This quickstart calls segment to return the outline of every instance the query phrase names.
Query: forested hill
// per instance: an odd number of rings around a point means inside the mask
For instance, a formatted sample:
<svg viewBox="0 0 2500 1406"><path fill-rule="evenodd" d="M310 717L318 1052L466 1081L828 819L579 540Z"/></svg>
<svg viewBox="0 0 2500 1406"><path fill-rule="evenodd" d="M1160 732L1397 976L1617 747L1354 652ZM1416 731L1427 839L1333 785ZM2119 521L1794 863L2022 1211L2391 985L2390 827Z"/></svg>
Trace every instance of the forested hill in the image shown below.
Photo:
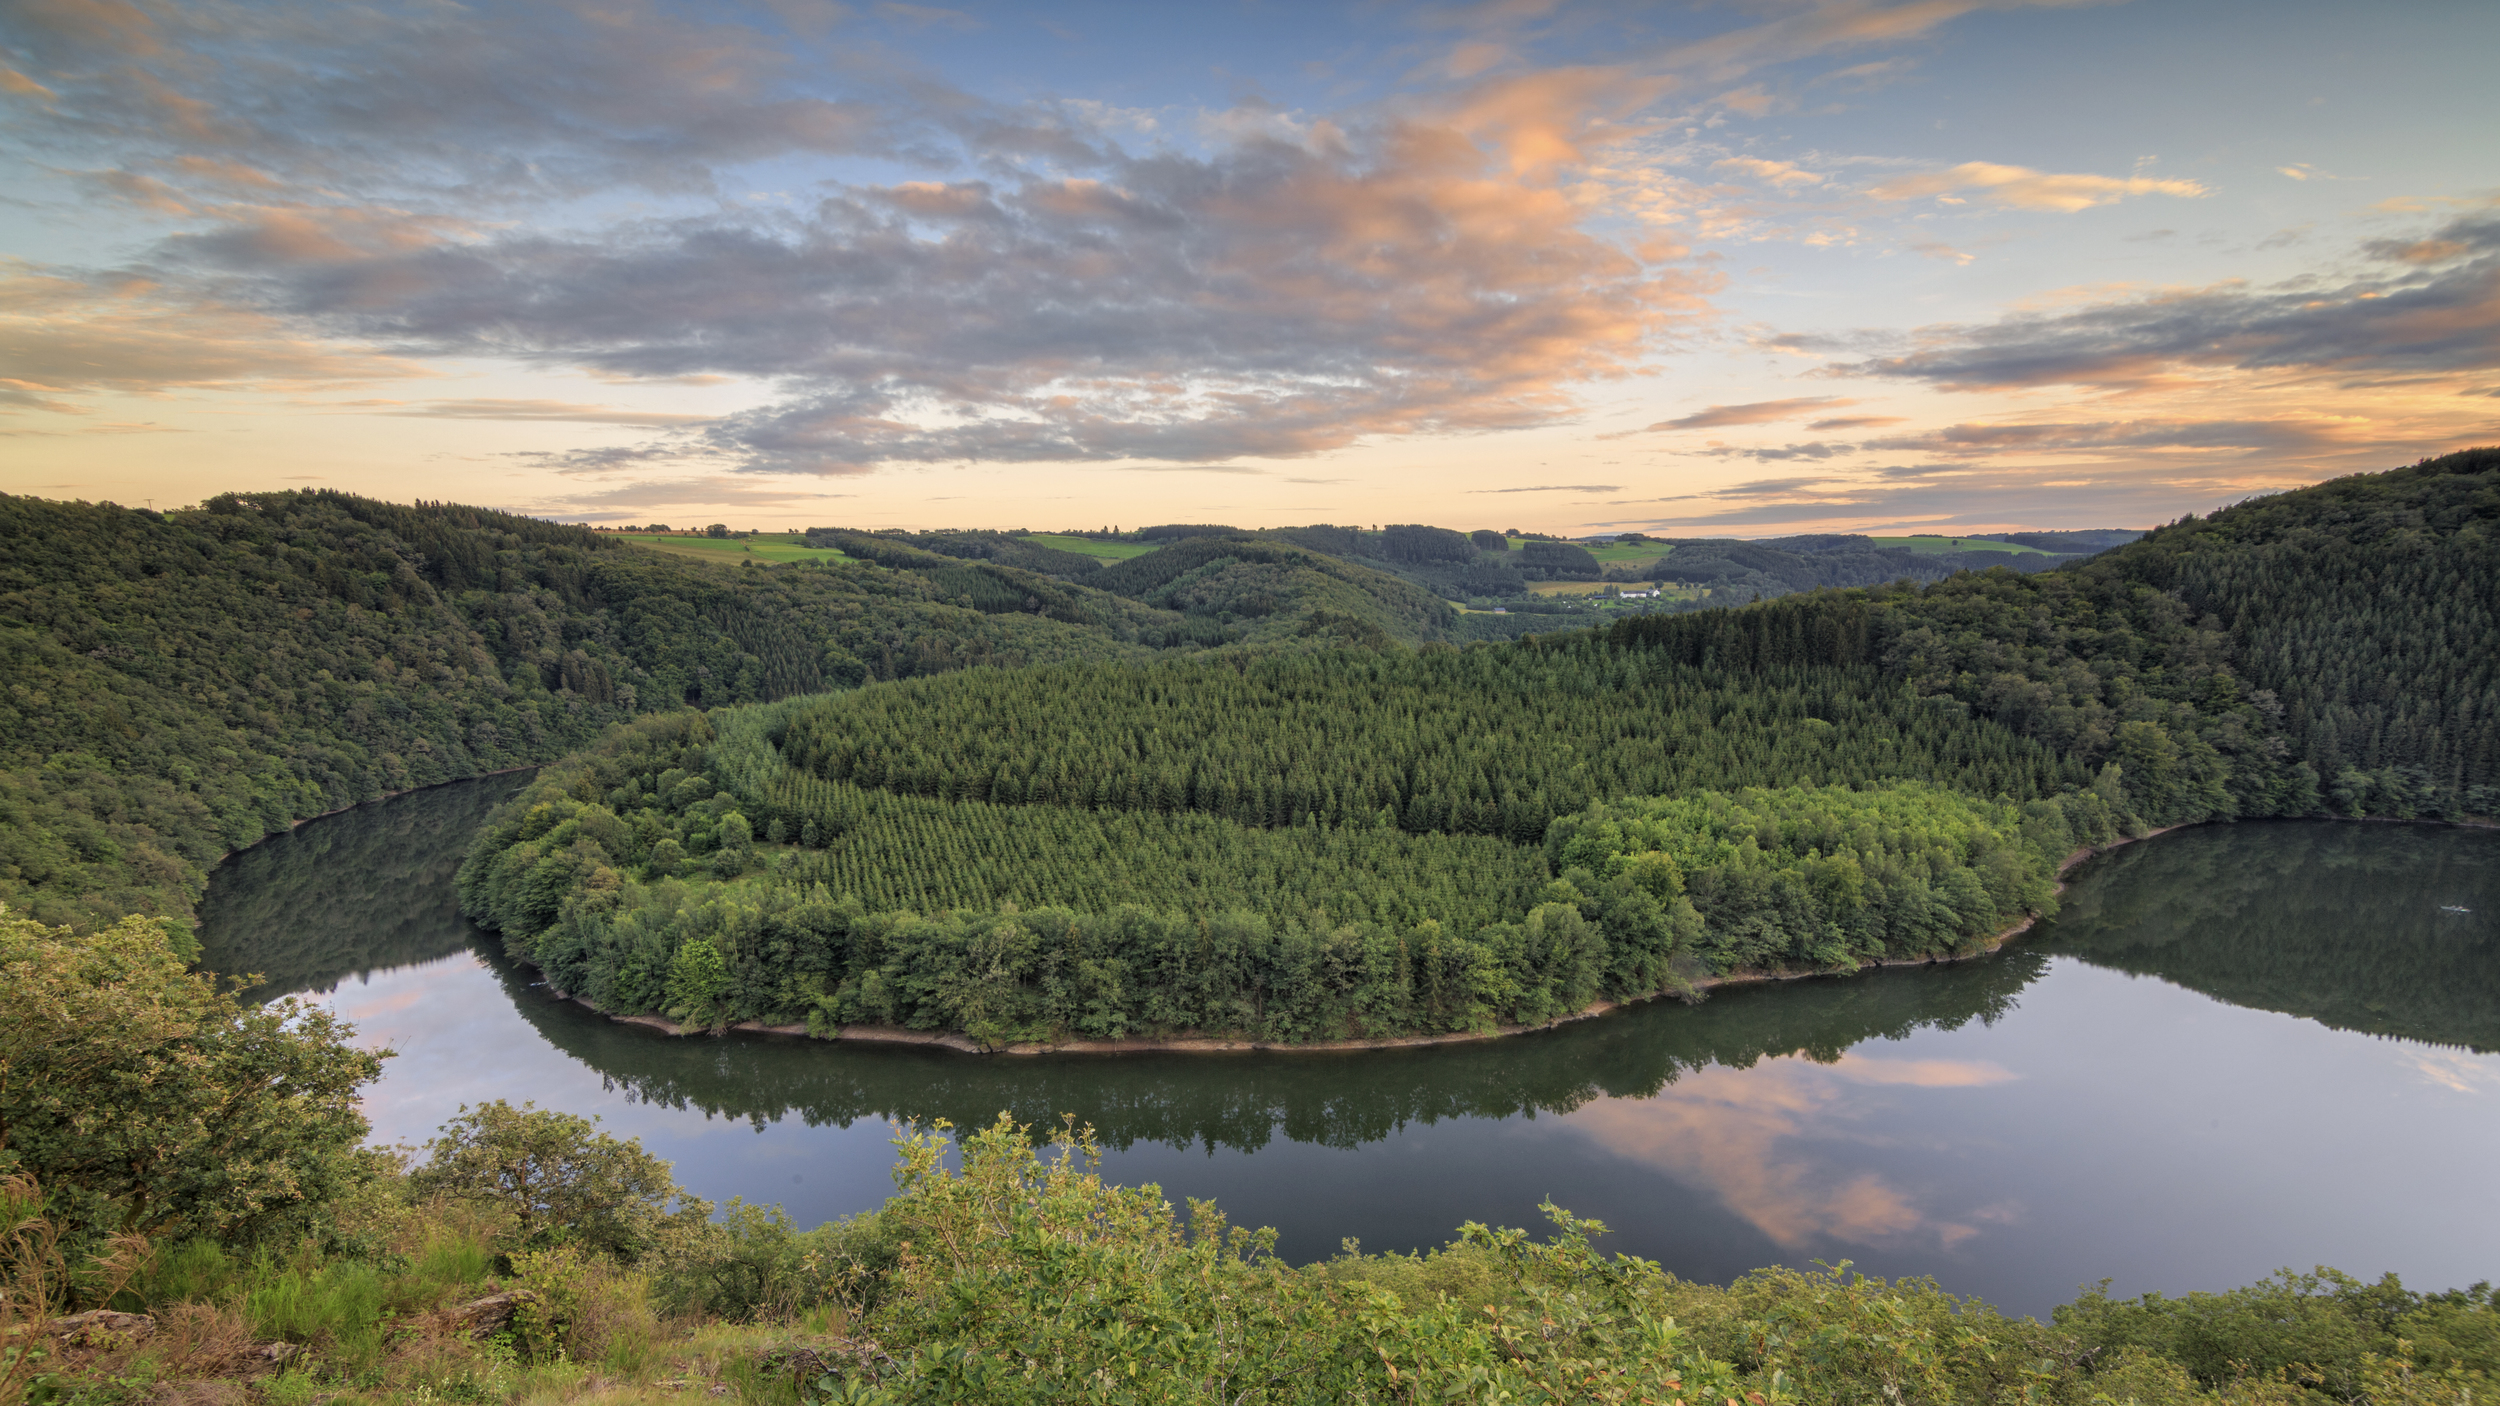
<svg viewBox="0 0 2500 1406"><path fill-rule="evenodd" d="M1261 534L1211 527L1182 536L1149 538L1169 544L1109 566L1094 558L1037 544L1009 534L984 532L868 533L812 527L806 541L886 566L927 574L945 590L979 600L1002 598L1060 614L1067 584L1089 587L1182 616L1196 642L1274 647L1410 644L1453 638L1459 613L1427 588L1378 568L1389 564L1314 550L1287 540L1294 532ZM1036 573L1058 578L1055 582L1036 581Z"/></svg>
<svg viewBox="0 0 2500 1406"><path fill-rule="evenodd" d="M2046 899L2048 875L2072 846L2170 824L2270 815L2488 816L2495 808L2496 450L2249 503L2059 571L1965 573L1925 587L1823 590L1764 604L1462 649L1332 650L967 673L639 728L551 771L486 827L461 873L464 904L558 983L617 1011L664 1011L698 1024L749 1018L949 1026L992 1040L1213 1029L1292 1041L1542 1020L1596 998L1645 996L1691 971L1835 965L1956 950ZM1127 589L1243 557L1255 540L1203 533L1091 577Z"/></svg>
<svg viewBox="0 0 2500 1406"><path fill-rule="evenodd" d="M391 791L554 758L637 712L760 701L865 680L920 676L974 665L1147 658L1152 646L1193 643L1191 621L1111 594L1061 587L1064 620L1019 596L970 599L956 582L864 564L733 569L668 557L586 530L464 507L395 505L329 492L218 496L199 510L164 513L0 495L0 904L51 923L103 924L126 912L186 917L217 857L296 820Z"/></svg>
<svg viewBox="0 0 2500 1406"><path fill-rule="evenodd" d="M2192 516L2097 558L2040 575L1965 574L1925 588L1819 592L1736 611L1622 621L1607 633L1613 642L1715 667L1783 671L1819 665L1875 665L1911 689L2044 742L2089 766L2117 760L2147 811L2184 819L2233 814L2490 815L2500 811L2500 449L2484 448L2250 501L2200 519Z"/></svg>

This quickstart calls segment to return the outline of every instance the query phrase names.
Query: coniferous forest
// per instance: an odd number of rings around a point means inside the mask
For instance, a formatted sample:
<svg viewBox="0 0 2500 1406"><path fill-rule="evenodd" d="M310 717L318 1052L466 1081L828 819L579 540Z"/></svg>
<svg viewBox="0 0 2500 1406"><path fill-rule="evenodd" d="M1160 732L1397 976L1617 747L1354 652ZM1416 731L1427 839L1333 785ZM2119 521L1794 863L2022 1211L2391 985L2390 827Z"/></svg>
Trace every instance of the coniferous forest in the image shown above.
<svg viewBox="0 0 2500 1406"><path fill-rule="evenodd" d="M2490 814L2500 781L2500 720L2490 648L2500 583L2500 453L2479 451L2189 518L2074 567L1795 595L1742 610L1634 618L1597 630L1479 643L988 669L636 726L552 770L483 830L460 877L466 905L561 987L614 1011L659 1013L689 1024L889 1025L966 1031L987 1042L1204 1033L1293 1041L1484 1029L1670 991L1737 969L1815 969L1954 953L2052 902L2051 877L2074 849L2185 822L2322 814L2447 818ZM1208 559L1231 539L1204 534L1097 574L1155 579L1145 564L1186 546Z"/></svg>

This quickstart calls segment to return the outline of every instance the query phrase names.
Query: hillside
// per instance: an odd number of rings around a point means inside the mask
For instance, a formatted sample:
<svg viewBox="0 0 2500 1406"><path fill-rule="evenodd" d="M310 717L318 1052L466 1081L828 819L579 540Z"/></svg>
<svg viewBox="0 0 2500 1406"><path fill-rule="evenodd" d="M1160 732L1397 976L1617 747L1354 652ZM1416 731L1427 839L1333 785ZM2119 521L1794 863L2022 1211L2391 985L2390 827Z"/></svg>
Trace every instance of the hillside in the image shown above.
<svg viewBox="0 0 2500 1406"><path fill-rule="evenodd" d="M2488 813L2494 740L2490 613L2494 453L2331 484L2190 521L2062 571L1961 573L1930 585L1808 592L1745 610L1629 619L1602 631L1415 652L1339 651L961 674L634 732L552 771L487 825L461 874L464 905L558 983L613 1010L664 1013L695 1025L741 1020L959 1028L989 1042L1208 1030L1300 1041L1524 1023L1742 968L1822 969L1958 949L2047 900L2046 876L2073 846L2166 824L2274 815ZM1254 539L1208 534L1098 571L1093 580L1146 594L1260 563ZM2452 726L2420 729L2359 660L2407 659ZM2298 709L2269 687L2282 640L2309 651ZM2371 721L2373 752L2352 753L2343 718Z"/></svg>
<svg viewBox="0 0 2500 1406"><path fill-rule="evenodd" d="M1462 637L1508 638L1527 630L1587 625L1623 614L1673 613L1748 603L1826 587L1938 581L1958 572L2004 566L2026 571L2047 569L2142 534L2116 531L2046 534L2042 546L2001 539L1878 539L1848 534L1815 534L1763 540L1650 538L1634 533L1597 546L1414 525L1393 525L1380 532L1320 525L1255 533L1381 572L1474 610L1566 617L1559 621L1496 621L1467 616L1460 626ZM1664 596L1631 600L1597 594L1569 597L1540 593L1539 584L1567 581L1670 587Z"/></svg>
<svg viewBox="0 0 2500 1406"><path fill-rule="evenodd" d="M1876 666L1902 686L2045 743L2087 766L2121 763L2129 792L2149 818L2167 822L2247 815L2491 816L2500 806L2500 449L2476 449L2381 474L2353 476L2186 519L2081 564L2035 575L1965 574L1927 588L1817 593L1744 611L1621 622L1608 633L1619 646L1662 650L1677 660L1769 672L1821 665Z"/></svg>
<svg viewBox="0 0 2500 1406"><path fill-rule="evenodd" d="M95 925L130 911L185 919L218 857L305 817L402 789L555 758L638 713L766 700L860 681L920 676L974 665L1133 658L1195 638L1183 617L1073 586L1060 619L1020 595L971 595L940 578L861 565L730 568L665 556L603 534L464 507L394 505L327 492L219 496L197 511L168 513L0 496L0 847L0 902L49 922Z"/></svg>

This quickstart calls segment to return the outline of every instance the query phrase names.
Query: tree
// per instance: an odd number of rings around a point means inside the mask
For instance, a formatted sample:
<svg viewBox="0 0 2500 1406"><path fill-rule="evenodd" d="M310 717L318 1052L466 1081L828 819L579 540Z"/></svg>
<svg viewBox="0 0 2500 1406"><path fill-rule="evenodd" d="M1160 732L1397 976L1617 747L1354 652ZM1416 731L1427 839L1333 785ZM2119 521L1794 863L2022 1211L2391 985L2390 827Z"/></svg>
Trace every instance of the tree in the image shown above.
<svg viewBox="0 0 2500 1406"><path fill-rule="evenodd" d="M721 539L727 539L731 534L726 524L716 523L706 526L705 531L706 538Z"/></svg>
<svg viewBox="0 0 2500 1406"><path fill-rule="evenodd" d="M465 1104L428 1145L430 1160L410 1176L413 1192L485 1201L513 1215L518 1249L565 1242L630 1261L652 1247L673 1220L708 1220L712 1206L681 1191L673 1181L670 1164L645 1151L638 1142L596 1132L594 1119L497 1100L472 1108Z"/></svg>
<svg viewBox="0 0 2500 1406"><path fill-rule="evenodd" d="M1507 537L1501 532L1490 530L1479 530L1469 534L1470 540L1479 551L1488 552L1505 552L1509 549Z"/></svg>
<svg viewBox="0 0 2500 1406"><path fill-rule="evenodd" d="M379 1076L383 1055L351 1046L352 1028L328 1010L288 1000L255 1009L184 968L159 920L131 917L92 936L9 916L0 908L0 1173L33 1174L47 1190L52 1217L75 1247L115 1232L236 1237L303 1221L365 1177L368 1162L355 1151L370 1128L358 1109L359 1091Z"/></svg>

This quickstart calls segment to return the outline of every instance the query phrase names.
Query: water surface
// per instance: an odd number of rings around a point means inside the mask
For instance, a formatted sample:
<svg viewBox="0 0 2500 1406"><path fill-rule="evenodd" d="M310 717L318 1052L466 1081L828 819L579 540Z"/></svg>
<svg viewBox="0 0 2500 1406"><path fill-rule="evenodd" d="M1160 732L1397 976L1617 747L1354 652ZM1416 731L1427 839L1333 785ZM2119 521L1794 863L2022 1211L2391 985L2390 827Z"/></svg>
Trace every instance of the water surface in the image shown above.
<svg viewBox="0 0 2500 1406"><path fill-rule="evenodd" d="M2105 1276L2119 1293L2229 1287L2285 1266L2400 1273L2418 1289L2464 1284L2500 1273L2500 1225L2488 1200L2500 1154L2500 833L2367 824L2269 823L2187 830L2105 855L2077 877L2062 914L2013 950L1973 962L1723 991L1698 1007L1657 1004L1533 1037L1427 1050L1350 1054L993 1058L759 1036L676 1039L553 1000L456 912L449 876L474 825L519 779L495 778L422 792L314 822L234 858L212 880L201 931L213 969L264 974L263 995L315 991L397 1055L367 1103L379 1140L420 1142L463 1103L498 1097L596 1115L668 1158L697 1194L782 1203L804 1222L868 1209L887 1195L895 1123L1076 1117L1098 1128L1110 1177L1219 1201L1238 1223L1277 1225L1290 1257L1319 1258L1353 1235L1375 1250L1441 1244L1464 1221L1532 1225L1544 1197L1613 1226L1612 1246L1713 1281L1765 1264L1848 1259L1880 1275L1926 1274L2013 1311L2039 1313Z"/></svg>

